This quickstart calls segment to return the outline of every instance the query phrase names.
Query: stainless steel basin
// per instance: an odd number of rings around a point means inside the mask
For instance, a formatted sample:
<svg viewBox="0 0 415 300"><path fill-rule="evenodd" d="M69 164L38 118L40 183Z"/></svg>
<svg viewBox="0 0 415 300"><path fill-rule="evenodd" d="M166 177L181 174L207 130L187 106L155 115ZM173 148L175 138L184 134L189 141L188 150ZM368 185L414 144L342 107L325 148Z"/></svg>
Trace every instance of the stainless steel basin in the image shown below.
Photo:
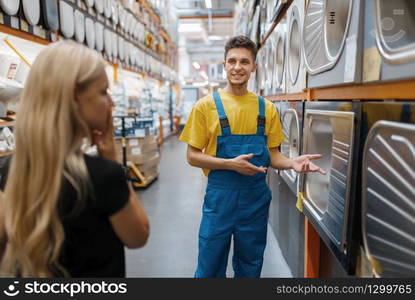
<svg viewBox="0 0 415 300"><path fill-rule="evenodd" d="M284 70L285 64L285 31L283 27L280 27L278 33L276 43L276 54L275 65L274 72L275 70L274 76L277 88L281 88L283 81Z"/></svg>
<svg viewBox="0 0 415 300"><path fill-rule="evenodd" d="M375 0L374 2L376 42L380 53L385 60L391 64L399 64L409 62L415 60L415 1L411 0Z"/></svg>
<svg viewBox="0 0 415 300"><path fill-rule="evenodd" d="M288 68L291 82L295 84L297 80L300 66L301 52L300 43L300 39L299 16L300 18L299 12L297 6L294 6L292 10L291 21L289 25L288 46L289 44L288 58L289 64Z"/></svg>
<svg viewBox="0 0 415 300"><path fill-rule="evenodd" d="M269 40L267 48L267 53L266 58L267 56L266 73L266 84L267 94L273 93L272 92L272 87L274 79L274 64L275 66L274 59L275 59L274 54L274 43L273 43Z"/></svg>
<svg viewBox="0 0 415 300"><path fill-rule="evenodd" d="M282 117L283 131L285 137L285 141L281 144L281 152L286 156L290 158L296 157L299 155L300 137L299 126L299 122L297 114L294 109L286 109ZM296 181L298 174L291 169L283 171L287 176L291 183L293 183Z"/></svg>
<svg viewBox="0 0 415 300"><path fill-rule="evenodd" d="M332 125L329 119L317 119L312 120L310 127L310 134L309 142L307 146L307 152L311 154L315 153L322 154L323 158L318 161L319 166L328 172L326 175L311 173L306 175L306 179L305 188L306 196L322 216L327 211L328 205L330 185L331 154L333 141L333 132Z"/></svg>
<svg viewBox="0 0 415 300"><path fill-rule="evenodd" d="M349 26L352 10L353 0L309 0L307 5L303 27L302 43L306 68L310 74L317 74L330 69L335 65L343 49Z"/></svg>
<svg viewBox="0 0 415 300"><path fill-rule="evenodd" d="M325 46L329 60L334 62L338 58L343 48L349 26L349 22L351 17L352 11L352 0L330 0L326 2L325 11L325 26L324 30L325 34Z"/></svg>
<svg viewBox="0 0 415 300"><path fill-rule="evenodd" d="M320 224L320 225L330 238L340 249L344 249L345 245L345 236L347 229L347 222L350 193L351 170L353 149L354 117L354 112L306 109L304 120L303 154L323 154L322 158L315 162L326 171L327 175L322 175L318 173L309 173L302 175L301 186L304 198L304 205L307 210Z"/></svg>
<svg viewBox="0 0 415 300"><path fill-rule="evenodd" d="M372 266L375 274L382 277L413 277L415 273L415 125L388 121L378 121L369 132L366 142L364 151L362 177L362 228L364 245L366 254L370 256L372 262L378 262Z"/></svg>

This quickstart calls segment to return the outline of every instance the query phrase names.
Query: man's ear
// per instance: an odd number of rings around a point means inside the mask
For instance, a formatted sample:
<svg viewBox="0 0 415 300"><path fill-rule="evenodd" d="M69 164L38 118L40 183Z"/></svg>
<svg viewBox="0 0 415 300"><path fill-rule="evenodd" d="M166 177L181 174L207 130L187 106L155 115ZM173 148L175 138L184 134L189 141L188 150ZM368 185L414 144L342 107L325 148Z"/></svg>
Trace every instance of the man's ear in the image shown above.
<svg viewBox="0 0 415 300"><path fill-rule="evenodd" d="M256 71L257 67L257 63L254 63L254 66L252 72L251 70L252 73Z"/></svg>
<svg viewBox="0 0 415 300"><path fill-rule="evenodd" d="M225 67L225 65L226 63L224 59L222 62L224 69Z"/></svg>

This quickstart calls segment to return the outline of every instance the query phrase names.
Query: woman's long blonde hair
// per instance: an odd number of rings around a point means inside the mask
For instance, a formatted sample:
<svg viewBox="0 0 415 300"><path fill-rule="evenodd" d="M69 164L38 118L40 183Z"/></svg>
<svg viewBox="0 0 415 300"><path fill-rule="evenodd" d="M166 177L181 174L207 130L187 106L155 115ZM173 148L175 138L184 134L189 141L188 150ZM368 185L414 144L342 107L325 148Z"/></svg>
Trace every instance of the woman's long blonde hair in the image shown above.
<svg viewBox="0 0 415 300"><path fill-rule="evenodd" d="M1 265L2 276L43 277L50 277L59 274L68 275L64 268L59 264L59 260L64 239L64 232L58 209L58 201L63 177L67 179L76 189L79 197L84 197L89 184L89 177L80 147L85 136L90 137L89 129L79 115L75 98L77 92L85 88L105 71L105 62L99 54L82 45L69 41L53 43L40 53L33 64L21 97L21 103L15 128L16 150L12 160L4 195L5 225L8 243Z"/></svg>

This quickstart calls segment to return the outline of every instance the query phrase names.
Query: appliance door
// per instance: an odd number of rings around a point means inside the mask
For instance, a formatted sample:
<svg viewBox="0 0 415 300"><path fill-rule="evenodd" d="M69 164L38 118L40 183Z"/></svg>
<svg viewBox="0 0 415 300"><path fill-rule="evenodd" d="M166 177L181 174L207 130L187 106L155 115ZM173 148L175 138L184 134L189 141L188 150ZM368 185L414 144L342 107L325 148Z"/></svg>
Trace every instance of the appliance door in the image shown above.
<svg viewBox="0 0 415 300"><path fill-rule="evenodd" d="M305 111L304 124L304 138L303 145L304 149L303 154L322 154L322 158L318 160L318 165L327 172L326 176L318 173L310 173L302 175L302 190L304 198L304 205L306 215L313 219L328 239L333 243L342 251L346 248L347 221L351 180L351 173L353 146L354 122L355 115L354 112L345 112L318 110L309 109Z"/></svg>
<svg viewBox="0 0 415 300"><path fill-rule="evenodd" d="M42 0L41 2L45 25L46 25L47 29L52 30L58 30L59 28L58 4L57 0Z"/></svg>
<svg viewBox="0 0 415 300"><path fill-rule="evenodd" d="M40 17L40 5L39 0L22 0L23 9L25 17L28 23L33 26L37 25L39 21Z"/></svg>
<svg viewBox="0 0 415 300"><path fill-rule="evenodd" d="M289 108L284 111L281 118L285 140L281 145L281 153L290 158L299 156L300 150L300 127L298 115L296 109ZM288 185L293 192L297 195L297 182L298 174L291 169L281 171L281 176Z"/></svg>
<svg viewBox="0 0 415 300"><path fill-rule="evenodd" d="M96 41L95 32L95 26L94 22L91 18L87 17L85 21L86 37L86 41L89 48L94 49L95 47L95 39Z"/></svg>
<svg viewBox="0 0 415 300"><path fill-rule="evenodd" d="M16 14L18 12L20 3L20 0L0 0L0 5L3 11L7 14L12 16Z"/></svg>
<svg viewBox="0 0 415 300"><path fill-rule="evenodd" d="M275 45L275 56L276 54L275 61L274 75L273 77L274 85L273 87L275 92L281 91L284 92L284 90L282 90L283 86L284 71L285 63L285 34L286 36L285 26L279 26L276 35L277 35Z"/></svg>
<svg viewBox="0 0 415 300"><path fill-rule="evenodd" d="M74 11L71 5L62 0L60 0L59 4L60 4L59 10L60 12L60 25L62 33L66 38L72 38L75 32L75 31Z"/></svg>
<svg viewBox="0 0 415 300"><path fill-rule="evenodd" d="M415 125L389 121L379 121L374 124L369 133L364 147L362 183L362 228L365 251L372 265L373 272L379 277L413 277L415 273Z"/></svg>
<svg viewBox="0 0 415 300"><path fill-rule="evenodd" d="M97 22L95 24L95 30L96 46L96 50L100 52L102 52L104 48L104 27L101 23Z"/></svg>
<svg viewBox="0 0 415 300"><path fill-rule="evenodd" d="M83 43L85 39L85 17L83 13L79 10L76 9L75 12L74 16L75 18L75 36L76 40L80 43Z"/></svg>

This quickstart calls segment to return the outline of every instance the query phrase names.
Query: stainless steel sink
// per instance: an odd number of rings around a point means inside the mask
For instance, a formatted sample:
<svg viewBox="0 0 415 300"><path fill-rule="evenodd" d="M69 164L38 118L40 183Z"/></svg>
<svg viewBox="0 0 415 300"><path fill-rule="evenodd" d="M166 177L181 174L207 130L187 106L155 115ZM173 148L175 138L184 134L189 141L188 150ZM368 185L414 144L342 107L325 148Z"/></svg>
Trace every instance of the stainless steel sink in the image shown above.
<svg viewBox="0 0 415 300"><path fill-rule="evenodd" d="M382 277L413 277L415 273L415 135L415 125L388 121L379 121L373 125L368 135L364 149L362 179L362 229L365 251L372 261L378 263L372 267L375 274Z"/></svg>
<svg viewBox="0 0 415 300"><path fill-rule="evenodd" d="M299 156L300 138L299 126L299 122L297 114L294 109L286 109L282 117L283 128L283 132L285 137L285 141L281 144L281 152L287 157L291 158ZM291 169L282 171L286 175L291 183L294 184L298 176L296 172Z"/></svg>
<svg viewBox="0 0 415 300"><path fill-rule="evenodd" d="M328 174L324 175L313 173L307 174L306 178L305 189L306 195L310 202L318 211L320 217L327 211L328 205L330 185L331 155L333 142L333 128L330 119L316 118L311 121L310 128L309 142L307 146L307 153L315 153L322 154L323 158L318 161L319 166L325 170Z"/></svg>
<svg viewBox="0 0 415 300"><path fill-rule="evenodd" d="M374 0L375 24L375 28L376 40L379 51L383 58L390 64L399 64L409 62L415 60L415 1L411 0Z"/></svg>
<svg viewBox="0 0 415 300"><path fill-rule="evenodd" d="M276 47L276 55L274 72L274 79L276 83L277 88L281 88L283 83L283 79L285 63L285 30L284 26L281 26L277 34L276 44L275 49Z"/></svg>
<svg viewBox="0 0 415 300"><path fill-rule="evenodd" d="M294 6L292 12L291 21L289 25L288 44L289 48L288 55L288 59L289 65L288 63L289 76L292 84L295 84L297 80L300 66L301 51L300 38L299 18L300 16L297 6Z"/></svg>
<svg viewBox="0 0 415 300"><path fill-rule="evenodd" d="M303 28L303 49L306 68L310 74L316 74L331 69L336 63L343 49L349 26L352 10L353 0L309 0L306 10Z"/></svg>
<svg viewBox="0 0 415 300"><path fill-rule="evenodd" d="M347 214L349 202L350 190L351 170L353 147L354 120L355 112L349 112L325 110L306 109L305 113L304 122L303 154L323 154L322 158L315 162L326 171L327 175L322 175L318 173L308 173L302 175L301 186L304 198L304 205L308 211L321 225L323 229L333 242L340 248L345 248L344 244L347 220Z"/></svg>
<svg viewBox="0 0 415 300"><path fill-rule="evenodd" d="M325 48L327 52L328 58L331 61L336 61L342 51L349 26L349 22L351 17L352 11L352 0L332 0L326 2L325 11L324 35L325 39Z"/></svg>
<svg viewBox="0 0 415 300"><path fill-rule="evenodd" d="M267 94L271 94L272 92L272 87L274 79L274 64L275 66L274 57L274 44L269 40L267 44L266 57L267 57L266 68L266 86Z"/></svg>

